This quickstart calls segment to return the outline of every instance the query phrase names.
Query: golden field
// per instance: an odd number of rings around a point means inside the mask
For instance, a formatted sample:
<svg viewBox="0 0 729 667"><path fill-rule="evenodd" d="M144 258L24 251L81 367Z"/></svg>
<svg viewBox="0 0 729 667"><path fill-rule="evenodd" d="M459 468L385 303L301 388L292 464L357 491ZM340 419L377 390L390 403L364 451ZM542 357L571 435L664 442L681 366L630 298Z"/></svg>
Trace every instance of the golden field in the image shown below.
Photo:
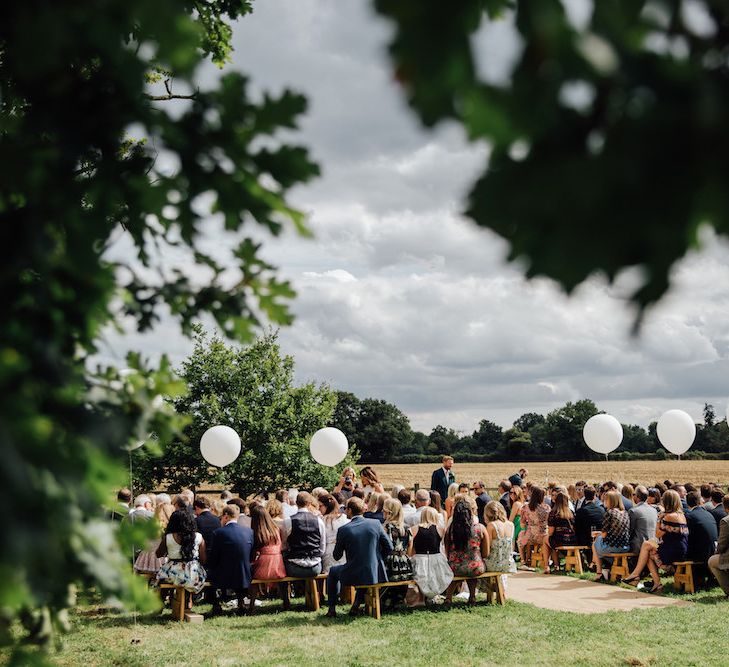
<svg viewBox="0 0 729 667"><path fill-rule="evenodd" d="M488 488L496 488L501 479L507 478L524 466L529 472L528 480L543 485L547 479L568 485L578 480L594 483L610 480L618 482L636 482L651 486L657 482L670 479L676 482L699 484L706 482L717 482L726 487L729 482L729 460L715 461L635 461L607 462L540 462L518 463L460 463L456 460L453 469L458 482L471 482L482 479ZM395 484L429 486L432 472L439 464L372 464L385 487L390 488Z"/></svg>

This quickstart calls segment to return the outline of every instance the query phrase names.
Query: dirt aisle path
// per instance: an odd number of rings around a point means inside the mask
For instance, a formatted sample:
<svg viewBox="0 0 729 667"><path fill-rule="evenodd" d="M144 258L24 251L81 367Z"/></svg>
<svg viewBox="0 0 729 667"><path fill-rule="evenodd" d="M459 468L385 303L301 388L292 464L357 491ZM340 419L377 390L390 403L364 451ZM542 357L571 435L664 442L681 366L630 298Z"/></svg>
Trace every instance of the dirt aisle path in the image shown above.
<svg viewBox="0 0 729 667"><path fill-rule="evenodd" d="M692 602L640 592L634 589L629 589L618 586L602 584L561 575L545 575L532 572L522 571L508 578L507 597L512 600L533 604L539 607L561 611L569 611L581 613L600 613L610 611L627 611L643 608L655 608L673 606L689 606Z"/></svg>

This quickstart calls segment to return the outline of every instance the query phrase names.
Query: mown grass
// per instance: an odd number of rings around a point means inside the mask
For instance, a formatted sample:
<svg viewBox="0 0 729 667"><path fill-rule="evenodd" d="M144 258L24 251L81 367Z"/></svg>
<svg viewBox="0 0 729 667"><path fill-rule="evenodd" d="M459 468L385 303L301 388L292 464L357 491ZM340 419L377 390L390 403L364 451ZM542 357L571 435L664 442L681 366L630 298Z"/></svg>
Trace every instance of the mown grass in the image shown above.
<svg viewBox="0 0 729 667"><path fill-rule="evenodd" d="M546 610L510 601L503 607L482 604L472 609L458 603L449 611L442 608L390 611L379 621L364 617L349 618L343 606L340 618L326 619L323 610L315 614L299 608L287 613L278 613L278 603L267 604L252 617L224 616L196 624L171 622L168 609L161 615L138 617L112 613L88 600L73 613L73 632L64 638L62 650L50 656L57 665L121 665L131 667L154 665L322 665L353 666L392 665L428 665L468 667L478 665L675 665L725 664L727 657L726 622L729 605L719 588L684 598L695 601L692 606L588 615Z"/></svg>

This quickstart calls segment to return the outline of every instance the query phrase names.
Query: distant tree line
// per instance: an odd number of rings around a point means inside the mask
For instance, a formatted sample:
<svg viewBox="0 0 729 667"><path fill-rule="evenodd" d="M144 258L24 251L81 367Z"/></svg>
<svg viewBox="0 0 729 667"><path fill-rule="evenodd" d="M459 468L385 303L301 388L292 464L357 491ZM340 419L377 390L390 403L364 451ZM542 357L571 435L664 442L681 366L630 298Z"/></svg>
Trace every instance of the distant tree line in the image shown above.
<svg viewBox="0 0 729 667"><path fill-rule="evenodd" d="M412 463L436 461L447 452L462 461L480 462L501 461L579 461L602 460L602 456L591 451L584 443L582 432L585 422L601 411L591 399L569 402L545 415L532 412L521 415L507 430L487 419L483 419L471 434L441 425L435 426L429 434L412 430L407 416L395 405L384 400L371 398L360 399L351 393L339 391L331 425L341 429L360 452L360 460L373 463ZM729 430L725 419L718 421L713 406L707 403L704 407L704 422L698 425L695 442L684 458L729 458ZM623 440L620 447L609 457L614 460L650 459L660 460L673 457L661 445L656 434L656 422L652 422L647 429L635 424L623 424Z"/></svg>

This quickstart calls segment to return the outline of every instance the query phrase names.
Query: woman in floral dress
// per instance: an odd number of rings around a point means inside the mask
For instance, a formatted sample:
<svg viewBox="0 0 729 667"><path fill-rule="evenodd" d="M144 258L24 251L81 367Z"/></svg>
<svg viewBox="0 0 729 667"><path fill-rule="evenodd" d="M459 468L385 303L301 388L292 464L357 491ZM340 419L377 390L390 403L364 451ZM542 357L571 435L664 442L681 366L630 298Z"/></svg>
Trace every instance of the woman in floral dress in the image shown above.
<svg viewBox="0 0 729 667"><path fill-rule="evenodd" d="M445 546L449 564L454 576L476 577L486 572L484 557L488 555L489 549L489 540L485 527L478 523L474 523L471 505L466 499L460 499L454 504L452 520L445 534ZM468 604L476 604L476 579L467 579L469 593ZM446 602L451 604L453 592L460 586L460 581L449 586L446 595Z"/></svg>
<svg viewBox="0 0 729 667"><path fill-rule="evenodd" d="M548 523L550 508L544 501L545 491L540 487L533 485L531 488L531 493L529 503L522 507L522 531L519 537L520 547L524 548L530 545L537 549L541 549L547 535Z"/></svg>

